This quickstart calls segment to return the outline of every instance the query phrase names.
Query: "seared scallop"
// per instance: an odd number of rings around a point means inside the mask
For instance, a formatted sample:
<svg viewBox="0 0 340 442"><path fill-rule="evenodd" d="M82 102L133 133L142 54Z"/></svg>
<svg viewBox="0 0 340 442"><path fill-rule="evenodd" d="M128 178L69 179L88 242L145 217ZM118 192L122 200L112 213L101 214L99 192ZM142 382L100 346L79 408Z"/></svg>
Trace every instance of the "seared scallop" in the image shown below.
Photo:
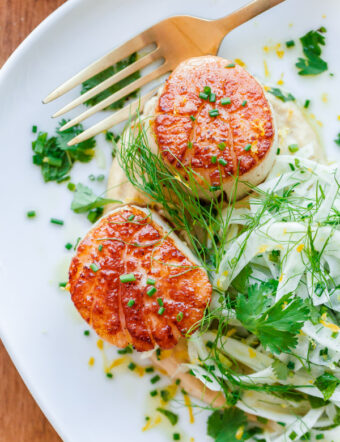
<svg viewBox="0 0 340 442"><path fill-rule="evenodd" d="M175 236L169 227L155 212L130 205L117 208L103 218L91 229L80 243L71 264L69 274L69 286L73 302L81 315L103 339L121 348L130 344L139 351L146 351L158 346L164 350L175 346L179 338L195 330L202 317L211 297L212 288L207 275L186 245Z"/></svg>
<svg viewBox="0 0 340 442"><path fill-rule="evenodd" d="M235 178L255 186L265 179L273 163L275 155L276 135L271 107L260 84L244 69L228 60L213 56L204 56L186 60L175 69L159 92L158 97L153 98L145 107L145 114L150 122L149 140L153 151L157 150L163 157L167 165L182 175L183 179L188 180L191 173L194 177L201 195L209 197L209 191L225 190L229 197L234 191ZM247 185L239 183L236 194L238 198L244 195L249 189Z"/></svg>

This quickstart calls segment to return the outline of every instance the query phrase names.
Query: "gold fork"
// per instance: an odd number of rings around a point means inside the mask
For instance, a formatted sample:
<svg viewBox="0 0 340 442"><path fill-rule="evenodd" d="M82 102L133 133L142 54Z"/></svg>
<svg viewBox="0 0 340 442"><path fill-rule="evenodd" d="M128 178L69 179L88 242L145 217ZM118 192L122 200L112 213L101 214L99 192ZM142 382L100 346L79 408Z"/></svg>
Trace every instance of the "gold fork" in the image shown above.
<svg viewBox="0 0 340 442"><path fill-rule="evenodd" d="M93 63L57 88L42 101L47 103L61 96L90 78L132 54L154 44L154 49L133 63L91 89L55 113L52 117L58 117L90 99L123 79L157 61L164 61L161 65L80 114L64 125L60 130L65 130L79 123L122 98L171 72L180 62L190 57L212 54L216 54L223 39L230 31L254 17L280 3L285 0L254 0L225 17L215 20L207 20L189 16L174 16L160 22L141 33ZM146 93L140 98L109 116L81 133L70 141L68 145L74 145L100 133L127 119L136 113L137 109L142 109L146 101L154 95L159 86Z"/></svg>

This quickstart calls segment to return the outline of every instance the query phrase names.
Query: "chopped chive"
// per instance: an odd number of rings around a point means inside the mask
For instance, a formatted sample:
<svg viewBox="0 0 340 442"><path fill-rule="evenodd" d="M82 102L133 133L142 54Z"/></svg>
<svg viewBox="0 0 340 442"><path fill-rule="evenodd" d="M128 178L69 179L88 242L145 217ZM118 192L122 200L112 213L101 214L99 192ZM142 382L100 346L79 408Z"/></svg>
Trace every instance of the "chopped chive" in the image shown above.
<svg viewBox="0 0 340 442"><path fill-rule="evenodd" d="M299 149L298 145L296 144L292 144L288 146L289 151L292 153L294 153L298 151Z"/></svg>
<svg viewBox="0 0 340 442"><path fill-rule="evenodd" d="M212 93L211 92L209 99L209 101L213 103L216 102L216 94Z"/></svg>
<svg viewBox="0 0 340 442"><path fill-rule="evenodd" d="M134 299L130 299L127 304L128 307L133 307L135 303L135 300Z"/></svg>
<svg viewBox="0 0 340 442"><path fill-rule="evenodd" d="M154 390L150 392L150 396L153 397L157 396L158 392L157 390Z"/></svg>
<svg viewBox="0 0 340 442"><path fill-rule="evenodd" d="M117 353L122 355L127 354L133 353L133 350L131 346L130 345L126 347L117 351Z"/></svg>
<svg viewBox="0 0 340 442"><path fill-rule="evenodd" d="M191 149L193 146L193 144L190 140L187 145L188 145L188 149Z"/></svg>
<svg viewBox="0 0 340 442"><path fill-rule="evenodd" d="M289 361L287 365L287 368L291 370L293 370L295 367L295 363L291 361Z"/></svg>
<svg viewBox="0 0 340 442"><path fill-rule="evenodd" d="M132 221L135 217L135 215L131 214L127 219L128 221Z"/></svg>
<svg viewBox="0 0 340 442"><path fill-rule="evenodd" d="M147 289L147 294L149 297L153 296L156 292L157 291L156 287L151 287Z"/></svg>
<svg viewBox="0 0 340 442"><path fill-rule="evenodd" d="M251 149L252 145L251 144L247 144L244 148L245 151L249 151Z"/></svg>
<svg viewBox="0 0 340 442"><path fill-rule="evenodd" d="M324 439L324 435L323 434L320 434L316 435L315 439L317 440L321 440Z"/></svg>
<svg viewBox="0 0 340 442"><path fill-rule="evenodd" d="M202 100L207 100L209 97L206 93L202 92L199 94L199 98L204 99Z"/></svg>
<svg viewBox="0 0 340 442"><path fill-rule="evenodd" d="M178 415L169 410L168 410L161 408L157 408L157 412L158 411L168 418L170 422L173 426L177 424L178 420Z"/></svg>
<svg viewBox="0 0 340 442"><path fill-rule="evenodd" d="M181 437L179 433L173 433L173 440L177 441L181 439Z"/></svg>
<svg viewBox="0 0 340 442"><path fill-rule="evenodd" d="M211 163L214 164L217 162L217 157L216 156L212 156L211 159Z"/></svg>
<svg viewBox="0 0 340 442"><path fill-rule="evenodd" d="M295 41L293 40L288 40L290 41L286 41L286 47L289 48L294 47L295 45Z"/></svg>
<svg viewBox="0 0 340 442"><path fill-rule="evenodd" d="M97 176L97 181L101 182L102 181L105 179L105 175L103 174L101 174Z"/></svg>
<svg viewBox="0 0 340 442"><path fill-rule="evenodd" d="M179 312L176 317L177 322L181 322L181 321L183 318L183 312Z"/></svg>
<svg viewBox="0 0 340 442"><path fill-rule="evenodd" d="M195 116L191 115L190 114L190 118L193 122L194 121L196 120Z"/></svg>
<svg viewBox="0 0 340 442"><path fill-rule="evenodd" d="M128 369L132 371L135 370L136 366L137 365L133 362L130 362L128 365Z"/></svg>
<svg viewBox="0 0 340 442"><path fill-rule="evenodd" d="M145 370L146 373L150 373L154 372L154 367L150 366L151 367L146 367Z"/></svg>
<svg viewBox="0 0 340 442"><path fill-rule="evenodd" d="M219 110L217 109L213 109L209 111L209 115L212 117L217 117L219 114Z"/></svg>
<svg viewBox="0 0 340 442"><path fill-rule="evenodd" d="M163 299L161 298L157 298L157 302L159 306L163 307L164 305Z"/></svg>
<svg viewBox="0 0 340 442"><path fill-rule="evenodd" d="M101 243L98 247L98 251L101 252L103 250L103 246Z"/></svg>
<svg viewBox="0 0 340 442"><path fill-rule="evenodd" d="M101 267L98 267L95 263L91 263L90 266L90 267L93 272L97 272L100 268Z"/></svg>
<svg viewBox="0 0 340 442"><path fill-rule="evenodd" d="M38 126L34 125L32 127L32 133L37 133L37 127Z"/></svg>
<svg viewBox="0 0 340 442"><path fill-rule="evenodd" d="M52 224L60 225L64 225L64 221L56 218L51 218L50 221Z"/></svg>
<svg viewBox="0 0 340 442"><path fill-rule="evenodd" d="M59 285L59 287L64 288L67 286L67 282L60 282Z"/></svg>
<svg viewBox="0 0 340 442"><path fill-rule="evenodd" d="M236 66L235 63L231 63L227 65L226 64L225 68L232 68Z"/></svg>
<svg viewBox="0 0 340 442"><path fill-rule="evenodd" d="M74 249L75 250L76 250L78 246L80 241L81 241L81 237L78 237L75 244Z"/></svg>
<svg viewBox="0 0 340 442"><path fill-rule="evenodd" d="M147 283L149 285L155 285L156 282L157 281L151 278L147 278L146 284Z"/></svg>
<svg viewBox="0 0 340 442"><path fill-rule="evenodd" d="M175 383L176 385L180 385L181 381L180 379L176 379Z"/></svg>
<svg viewBox="0 0 340 442"><path fill-rule="evenodd" d="M90 181L94 181L95 180L95 176L92 174L88 176L88 177Z"/></svg>
<svg viewBox="0 0 340 442"><path fill-rule="evenodd" d="M106 376L111 379L112 377L113 379L113 374L109 372L105 374L107 375Z"/></svg>
<svg viewBox="0 0 340 442"><path fill-rule="evenodd" d="M75 191L76 187L77 186L73 183L71 182L70 181L67 185L68 190L73 191Z"/></svg>
<svg viewBox="0 0 340 442"><path fill-rule="evenodd" d="M276 155L280 155L280 148L278 148L276 153L278 154Z"/></svg>
<svg viewBox="0 0 340 442"><path fill-rule="evenodd" d="M68 242L68 243L65 244L65 248L68 250L71 250L73 246L72 244Z"/></svg>
<svg viewBox="0 0 340 442"><path fill-rule="evenodd" d="M218 148L222 151L224 151L226 147L226 144L223 142L222 142L218 144Z"/></svg>
<svg viewBox="0 0 340 442"><path fill-rule="evenodd" d="M226 98L222 98L220 101L221 105L227 105L231 104L231 99L228 97L224 97Z"/></svg>
<svg viewBox="0 0 340 442"><path fill-rule="evenodd" d="M161 397L164 402L168 402L170 399L170 394L168 390L161 390L160 393Z"/></svg>
<svg viewBox="0 0 340 442"><path fill-rule="evenodd" d="M240 104L244 107L245 107L247 103L247 100L245 100Z"/></svg>
<svg viewBox="0 0 340 442"><path fill-rule="evenodd" d="M294 431L290 433L289 437L291 440L295 440L297 436L297 433Z"/></svg>
<svg viewBox="0 0 340 442"><path fill-rule="evenodd" d="M228 163L225 159L221 158L218 160L218 163L224 166L226 166Z"/></svg>
<svg viewBox="0 0 340 442"><path fill-rule="evenodd" d="M160 307L158 311L158 314L161 315L164 313L165 309L164 307Z"/></svg>
<svg viewBox="0 0 340 442"><path fill-rule="evenodd" d="M85 330L84 333L85 336L89 336L90 335L90 331L89 330Z"/></svg>
<svg viewBox="0 0 340 442"><path fill-rule="evenodd" d="M155 384L156 383L161 379L159 375L157 375L153 376L150 380L151 384Z"/></svg>
<svg viewBox="0 0 340 442"><path fill-rule="evenodd" d="M310 100L308 99L307 99L304 104L304 108L307 109L308 108L310 104Z"/></svg>
<svg viewBox="0 0 340 442"><path fill-rule="evenodd" d="M325 33L327 32L327 29L323 26L321 26L318 30L318 32Z"/></svg>
<svg viewBox="0 0 340 442"><path fill-rule="evenodd" d="M30 218L34 218L36 215L36 211L32 210L30 212L29 210L26 214L27 217Z"/></svg>
<svg viewBox="0 0 340 442"><path fill-rule="evenodd" d="M206 94L210 95L211 93L211 87L207 86L205 86L203 92Z"/></svg>
<svg viewBox="0 0 340 442"><path fill-rule="evenodd" d="M128 273L130 274L126 274L120 275L120 281L123 283L127 283L136 281L135 275L132 273Z"/></svg>
<svg viewBox="0 0 340 442"><path fill-rule="evenodd" d="M289 163L289 167L290 167L292 171L295 171L295 168L293 164L291 163Z"/></svg>
<svg viewBox="0 0 340 442"><path fill-rule="evenodd" d="M49 165L57 167L61 167L62 163L62 159L53 157L45 157L43 161L44 163L48 163Z"/></svg>

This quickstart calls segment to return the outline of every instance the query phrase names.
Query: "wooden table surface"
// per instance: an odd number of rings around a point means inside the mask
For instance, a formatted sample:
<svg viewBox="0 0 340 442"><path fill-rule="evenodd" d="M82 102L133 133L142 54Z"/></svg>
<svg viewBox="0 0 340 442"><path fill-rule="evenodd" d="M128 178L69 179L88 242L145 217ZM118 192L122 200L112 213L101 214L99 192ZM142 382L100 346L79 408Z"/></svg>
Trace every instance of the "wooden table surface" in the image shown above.
<svg viewBox="0 0 340 442"><path fill-rule="evenodd" d="M56 442L60 439L37 405L24 384L0 340L0 442ZM19 44L42 20L66 0L0 0L0 67Z"/></svg>

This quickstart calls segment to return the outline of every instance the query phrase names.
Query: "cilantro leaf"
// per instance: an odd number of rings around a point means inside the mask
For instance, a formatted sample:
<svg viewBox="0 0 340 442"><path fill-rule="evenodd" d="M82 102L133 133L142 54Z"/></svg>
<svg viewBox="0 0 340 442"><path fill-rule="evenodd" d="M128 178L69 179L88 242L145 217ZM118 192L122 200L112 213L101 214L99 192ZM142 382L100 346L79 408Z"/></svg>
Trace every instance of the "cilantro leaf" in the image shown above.
<svg viewBox="0 0 340 442"><path fill-rule="evenodd" d="M272 282L271 285L267 282L259 285L256 284L248 288L248 296L243 295L239 295L236 307L236 315L245 328L255 334L260 340L264 348L274 353L288 352L297 345L297 335L303 324L308 317L309 311L308 307L299 297L292 300L290 294L285 295L276 303L271 305L276 288Z"/></svg>
<svg viewBox="0 0 340 442"><path fill-rule="evenodd" d="M272 365L273 370L277 378L281 380L286 380L288 376L289 372L289 370L286 364L285 364L278 359L274 361Z"/></svg>
<svg viewBox="0 0 340 442"><path fill-rule="evenodd" d="M215 442L236 442L244 439L245 433L240 437L238 434L236 438L236 433L243 427L247 424L247 420L246 416L244 412L236 408L231 408L223 410L215 410L209 417L207 423L207 434L215 439Z"/></svg>
<svg viewBox="0 0 340 442"><path fill-rule="evenodd" d="M81 95L85 93L102 82L125 68L137 60L137 54L133 53L128 57L120 61L116 64L110 67L84 82L82 85ZM93 106L97 104L119 90L127 86L134 81L140 78L140 73L137 71L100 93L86 101L84 105ZM137 96L138 91L136 91L108 106L105 110L111 109L114 110L121 109L129 98L132 98Z"/></svg>
<svg viewBox="0 0 340 442"><path fill-rule="evenodd" d="M279 99L284 102L291 101L295 101L295 97L290 93L289 92L286 96L279 88L272 88L267 91Z"/></svg>
<svg viewBox="0 0 340 442"><path fill-rule="evenodd" d="M61 182L69 178L67 175L72 168L75 161L88 162L93 158L94 150L96 143L94 138L85 141L74 146L67 146L68 141L83 131L82 125L77 125L62 132L58 129L68 121L63 120L59 123L55 136L49 138L47 132L39 132L36 140L32 142L33 156L33 163L41 168L42 175L45 182L52 181Z"/></svg>
<svg viewBox="0 0 340 442"><path fill-rule="evenodd" d="M325 46L325 36L318 31L310 31L302 37L300 39L303 48L303 52L306 58L299 58L296 66L299 70L298 75L316 75L320 74L328 69L328 64L321 57L322 50L321 46Z"/></svg>
<svg viewBox="0 0 340 442"><path fill-rule="evenodd" d="M315 380L314 384L320 391L323 395L326 401L331 398L337 386L340 385L340 379L339 379L332 374L327 372L325 372Z"/></svg>
<svg viewBox="0 0 340 442"><path fill-rule="evenodd" d="M168 419L173 426L177 424L178 420L178 415L169 410L161 408L157 408L157 412L158 411L168 418Z"/></svg>
<svg viewBox="0 0 340 442"><path fill-rule="evenodd" d="M94 209L100 208L107 204L112 203L120 203L121 201L114 200L100 197L95 195L93 191L88 187L80 183L77 184L72 203L71 204L71 209L76 213L84 213Z"/></svg>

